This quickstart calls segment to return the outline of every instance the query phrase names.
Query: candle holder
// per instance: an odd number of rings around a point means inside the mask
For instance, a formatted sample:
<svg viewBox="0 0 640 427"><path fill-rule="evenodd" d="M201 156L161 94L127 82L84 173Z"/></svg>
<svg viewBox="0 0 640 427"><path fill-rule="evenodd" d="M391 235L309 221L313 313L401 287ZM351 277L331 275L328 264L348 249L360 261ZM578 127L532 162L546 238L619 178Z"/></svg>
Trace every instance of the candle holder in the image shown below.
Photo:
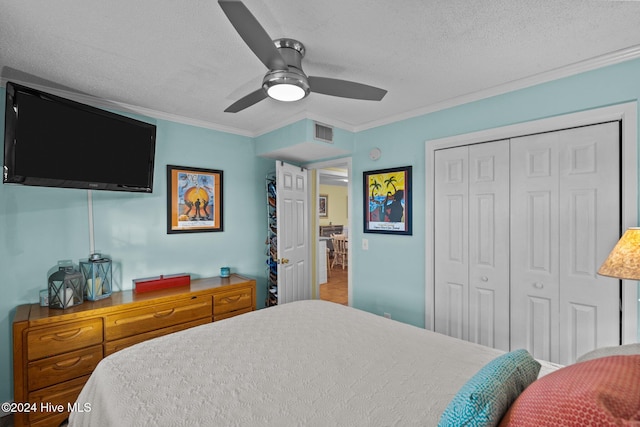
<svg viewBox="0 0 640 427"><path fill-rule="evenodd" d="M50 308L59 308L64 309L83 303L84 276L74 268L73 264L69 261L62 261L58 263L58 270L49 276L48 281L48 302Z"/></svg>
<svg viewBox="0 0 640 427"><path fill-rule="evenodd" d="M95 253L90 255L88 259L79 261L81 271L85 280L84 295L87 300L94 301L106 298L110 296L112 292L112 264L111 259L104 257L99 253Z"/></svg>

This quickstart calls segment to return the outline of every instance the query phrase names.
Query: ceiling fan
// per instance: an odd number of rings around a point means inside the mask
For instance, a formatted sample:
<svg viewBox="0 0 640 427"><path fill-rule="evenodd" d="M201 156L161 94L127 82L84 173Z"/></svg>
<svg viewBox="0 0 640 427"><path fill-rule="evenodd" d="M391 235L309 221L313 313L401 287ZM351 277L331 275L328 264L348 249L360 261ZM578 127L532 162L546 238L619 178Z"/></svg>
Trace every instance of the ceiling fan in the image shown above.
<svg viewBox="0 0 640 427"><path fill-rule="evenodd" d="M283 38L272 40L262 26L243 3L238 0L217 0L220 6L236 30L248 46L265 65L269 70L264 77L261 88L245 96L228 107L225 111L235 113L247 108L268 97L282 101L297 101L307 96L311 92L354 99L379 101L387 94L386 90L363 84L344 80L322 77L308 76L302 71L301 61L305 54L305 46L295 39Z"/></svg>

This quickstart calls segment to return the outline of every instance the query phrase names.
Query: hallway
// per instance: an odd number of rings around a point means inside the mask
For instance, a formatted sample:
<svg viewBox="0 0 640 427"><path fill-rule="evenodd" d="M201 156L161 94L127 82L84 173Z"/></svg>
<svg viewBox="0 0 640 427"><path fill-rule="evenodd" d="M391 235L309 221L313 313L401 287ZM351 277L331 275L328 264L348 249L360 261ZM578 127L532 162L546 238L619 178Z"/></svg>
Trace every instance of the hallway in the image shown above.
<svg viewBox="0 0 640 427"><path fill-rule="evenodd" d="M320 285L320 299L346 305L348 305L348 269L346 268L343 270L341 266L335 266L330 272L329 280L327 283Z"/></svg>

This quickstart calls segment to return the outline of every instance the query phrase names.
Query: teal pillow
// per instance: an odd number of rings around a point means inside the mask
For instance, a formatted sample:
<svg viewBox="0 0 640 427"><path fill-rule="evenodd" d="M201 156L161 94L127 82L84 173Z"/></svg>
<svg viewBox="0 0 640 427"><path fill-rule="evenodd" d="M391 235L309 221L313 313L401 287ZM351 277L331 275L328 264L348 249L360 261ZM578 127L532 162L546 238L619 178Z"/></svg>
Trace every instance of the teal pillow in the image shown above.
<svg viewBox="0 0 640 427"><path fill-rule="evenodd" d="M536 380L541 366L526 350L521 349L510 352L498 357L487 364L470 379L457 393L447 407L440 418L439 427L480 426L496 426L514 401L526 387Z"/></svg>

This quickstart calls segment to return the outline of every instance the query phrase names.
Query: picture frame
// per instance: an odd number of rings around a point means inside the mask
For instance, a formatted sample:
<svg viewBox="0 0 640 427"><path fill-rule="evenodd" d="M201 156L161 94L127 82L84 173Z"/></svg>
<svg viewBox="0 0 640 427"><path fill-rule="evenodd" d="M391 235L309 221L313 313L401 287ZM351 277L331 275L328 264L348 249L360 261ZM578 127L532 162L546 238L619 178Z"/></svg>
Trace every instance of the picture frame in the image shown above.
<svg viewBox="0 0 640 427"><path fill-rule="evenodd" d="M167 165L167 234L203 232L218 232L223 231L223 171L219 170L171 165Z"/></svg>
<svg viewBox="0 0 640 427"><path fill-rule="evenodd" d="M363 172L364 233L372 233L402 235L412 235L412 166L382 169Z"/></svg>
<svg viewBox="0 0 640 427"><path fill-rule="evenodd" d="M328 215L328 195L324 194L320 194L319 196L318 203L318 207L319 217L327 217Z"/></svg>

